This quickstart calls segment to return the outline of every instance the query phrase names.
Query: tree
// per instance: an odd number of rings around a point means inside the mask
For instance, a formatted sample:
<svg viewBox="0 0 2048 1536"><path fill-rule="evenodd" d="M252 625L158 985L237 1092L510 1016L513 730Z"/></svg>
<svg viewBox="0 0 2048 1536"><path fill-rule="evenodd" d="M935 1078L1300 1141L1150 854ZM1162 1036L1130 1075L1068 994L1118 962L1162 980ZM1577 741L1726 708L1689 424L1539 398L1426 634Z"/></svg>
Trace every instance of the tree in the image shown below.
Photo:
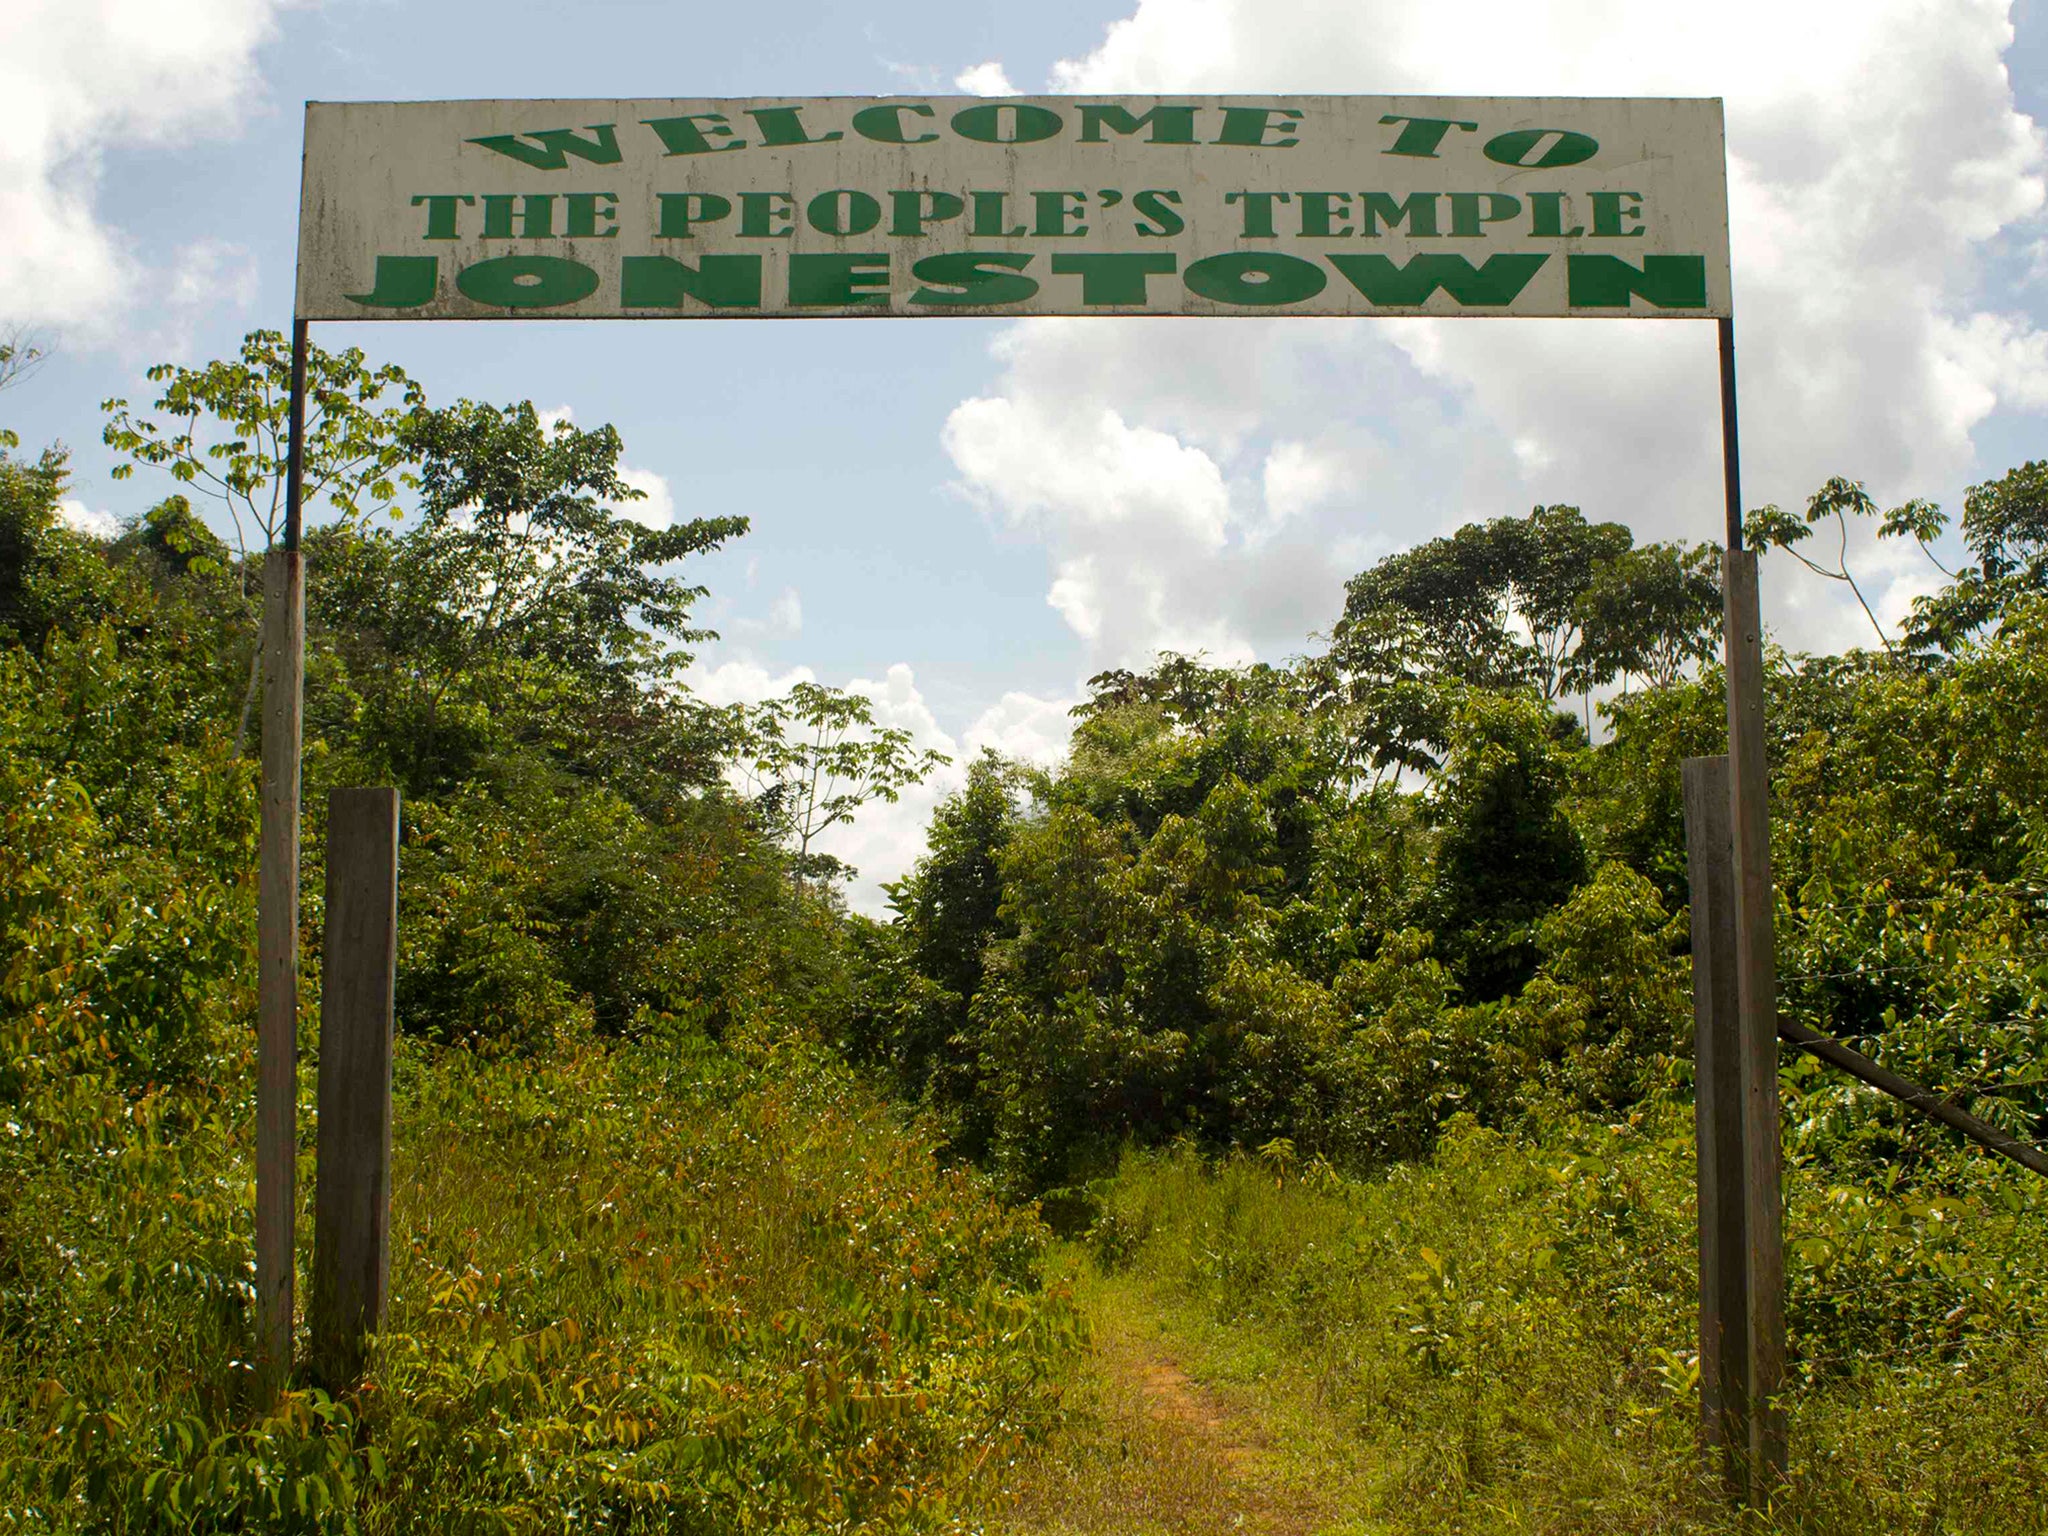
<svg viewBox="0 0 2048 1536"><path fill-rule="evenodd" d="M1469 1001L1488 1001L1517 991L1534 973L1537 959L1535 928L1538 919L1568 898L1587 876L1587 860L1579 837L1563 809L1570 768L1554 732L1561 719L1531 699L1476 691L1468 695L1456 721L1450 754L1428 800L1429 819L1440 830L1429 907L1432 928Z"/></svg>
<svg viewBox="0 0 2048 1536"><path fill-rule="evenodd" d="M1514 573L1512 596L1516 612L1528 629L1536 659L1537 681L1546 700L1554 700L1574 681L1573 661L1583 641L1585 617L1583 599L1605 570L1630 550L1633 537L1625 526L1615 523L1588 524L1578 508L1564 505L1534 508L1524 524L1529 530L1521 569Z"/></svg>
<svg viewBox="0 0 2048 1536"><path fill-rule="evenodd" d="M1610 683L1617 677L1643 677L1655 688L1676 682L1687 663L1709 661L1715 652L1722 608L1719 552L1710 546L1657 543L1621 552L1600 566L1576 604L1584 637L1572 664L1572 675L1583 691Z"/></svg>
<svg viewBox="0 0 2048 1536"><path fill-rule="evenodd" d="M1967 490L1961 530L1966 545L1977 558L1977 565L1952 572L1936 563L1953 581L1945 590L1916 600L1905 640L1916 648L1937 647L1953 655L1971 635L2001 622L2007 610L2023 596L2048 592L2048 461L2032 461L2008 471L2002 478L1977 484ZM1909 529L1924 547L1947 523L1935 508L1918 502L1887 516L1887 525L1907 511L1924 507L1929 515Z"/></svg>
<svg viewBox="0 0 2048 1536"><path fill-rule="evenodd" d="M748 529L745 517L699 518L664 529L646 528L616 510L641 495L619 477L620 438L610 425L585 432L564 421L547 427L529 402L499 408L465 400L447 409L418 411L403 427L402 442L417 463L420 521L401 537L343 526L315 542L320 569L312 604L316 617L349 648L382 652L381 668L354 656L350 672L376 682L379 731L411 784L437 783L466 776L466 764L493 733L604 716L587 734L602 739L645 710L690 658L685 646L713 635L690 624L690 609L706 590L664 570L687 556L715 549Z"/></svg>
<svg viewBox="0 0 2048 1536"><path fill-rule="evenodd" d="M785 696L743 712L740 767L758 793L759 802L794 853L794 878L799 890L812 875L828 882L853 870L834 857L812 853L812 844L831 827L850 822L861 807L876 798L889 802L952 759L933 750L913 751L910 731L876 725L871 701L862 695L802 681Z"/></svg>
<svg viewBox="0 0 2048 1536"><path fill-rule="evenodd" d="M0 390L23 380L43 364L49 356L48 350L31 331L16 325L0 336Z"/></svg>
<svg viewBox="0 0 2048 1536"><path fill-rule="evenodd" d="M1385 615L1398 615L1414 622L1404 646L1407 669L1493 689L1533 682L1547 699L1556 698L1569 681L1581 624L1579 601L1599 568L1632 545L1628 530L1617 523L1588 524L1577 507L1538 506L1525 518L1503 518L1466 526L1383 560L1348 583L1346 607L1335 634L1333 653L1341 662L1361 659L1384 634Z"/></svg>
<svg viewBox="0 0 2048 1536"><path fill-rule="evenodd" d="M1889 654L1894 654L1892 643L1848 565L1849 517L1876 516L1877 506L1861 482L1834 475L1808 499L1803 521L1771 503L1750 512L1744 522L1744 538L1753 547L1782 549L1810 571L1826 579L1847 585ZM1832 517L1838 531L1838 545L1833 566L1822 564L1793 547L1809 538L1815 527Z"/></svg>
<svg viewBox="0 0 2048 1536"><path fill-rule="evenodd" d="M153 408L168 419L163 423L136 415L125 398L106 400L103 441L130 460L112 470L115 479L129 478L137 464L162 469L180 484L220 505L232 525L239 591L246 601L253 556L267 554L284 533L291 369L290 342L277 331L256 331L246 336L237 361L215 361L197 370L164 362L148 369L149 380L165 386ZM401 429L407 412L384 401L395 390L408 411L420 409L424 394L395 364L370 368L360 348L334 354L308 344L306 364L307 412L302 470L305 505L324 497L344 520L356 521L380 511L395 513L407 450ZM250 661L234 749L239 757L246 739L261 667L252 614Z"/></svg>

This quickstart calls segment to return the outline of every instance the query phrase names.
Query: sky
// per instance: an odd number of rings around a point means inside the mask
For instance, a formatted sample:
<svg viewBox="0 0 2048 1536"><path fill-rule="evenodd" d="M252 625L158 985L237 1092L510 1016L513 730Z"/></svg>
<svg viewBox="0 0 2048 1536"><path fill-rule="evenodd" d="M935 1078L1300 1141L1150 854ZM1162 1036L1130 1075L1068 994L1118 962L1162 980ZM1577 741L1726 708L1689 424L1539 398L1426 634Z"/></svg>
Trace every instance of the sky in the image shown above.
<svg viewBox="0 0 2048 1536"><path fill-rule="evenodd" d="M1883 506L1921 495L1959 512L1964 487L2048 452L2047 0L1739 0L1689 9L1607 0L1295 0L1042 0L1037 5L735 6L512 0L8 0L0 9L0 93L11 105L0 161L0 327L30 325L55 355L0 399L0 426L73 450L72 517L104 529L166 493L145 474L117 484L98 436L104 398L149 401L148 364L228 356L248 329L289 325L302 101L413 98L1233 92L1722 96L1727 104L1745 503L1797 506L1830 474L1862 478ZM765 697L804 677L869 693L879 716L958 760L895 806L873 808L832 847L862 870L849 896L868 912L921 849L921 827L979 747L1056 760L1087 676L1173 649L1231 663L1303 654L1339 614L1344 580L1381 556L1469 521L1564 501L1651 538L1714 538L1722 519L1713 327L1559 321L943 319L916 322L532 323L503 327L374 323L323 328L317 339L400 363L437 399L520 400L619 428L649 516L748 515L753 531L695 569L712 590L692 686L712 701ZM1766 623L1785 644L1820 650L1873 642L1854 601L1776 557L1764 566ZM1849 554L1888 622L1939 578L1918 550L1861 542Z"/></svg>

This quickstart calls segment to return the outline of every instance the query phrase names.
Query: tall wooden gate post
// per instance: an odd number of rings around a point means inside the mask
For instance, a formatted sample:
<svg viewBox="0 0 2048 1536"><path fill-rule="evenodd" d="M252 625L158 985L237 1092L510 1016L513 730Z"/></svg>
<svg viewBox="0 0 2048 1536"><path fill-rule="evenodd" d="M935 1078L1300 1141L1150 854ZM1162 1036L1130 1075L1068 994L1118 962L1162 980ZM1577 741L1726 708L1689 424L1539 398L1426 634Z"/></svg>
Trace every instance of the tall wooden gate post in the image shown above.
<svg viewBox="0 0 2048 1536"><path fill-rule="evenodd" d="M264 667L262 671L262 826L256 885L256 1410L267 1410L291 1378L297 1166L299 1155L299 757L305 677L305 564L299 549L299 511L305 490L305 322L298 318L291 329L291 447L285 471L285 537L264 562Z"/></svg>
<svg viewBox="0 0 2048 1536"><path fill-rule="evenodd" d="M1724 615L1734 907L1735 962L1744 1153L1744 1227L1748 1260L1749 1462L1750 1499L1761 1504L1782 1476L1786 1462L1786 1422L1776 1401L1784 1376L1784 1294L1777 1068L1776 967L1763 707L1763 650L1755 552L1743 550L1732 320L1723 317L1719 329L1727 538L1724 566Z"/></svg>
<svg viewBox="0 0 2048 1536"><path fill-rule="evenodd" d="M304 574L300 546L307 330L298 320L293 339L285 527L281 543L266 559L259 874L254 1344L255 1407L268 1411L291 1374L294 1330L296 1106L296 1038L298 995L299 850L304 616Z"/></svg>
<svg viewBox="0 0 2048 1536"><path fill-rule="evenodd" d="M1719 1449L1727 1487L1738 1497L1746 1496L1749 1453L1748 1268L1744 1194L1745 1170L1738 1000L1735 969L1735 913L1728 760L1725 755L1684 760L1682 775L1687 844L1694 999L1697 1172L1699 1223L1699 1360L1703 1441L1710 1450Z"/></svg>
<svg viewBox="0 0 2048 1536"><path fill-rule="evenodd" d="M397 919L398 791L389 787L333 790L328 825L324 964L320 1032L314 1250L309 1319L314 1370L329 1387L352 1385L361 1372L364 1336L382 1325L387 1287L392 1115L391 1102Z"/></svg>

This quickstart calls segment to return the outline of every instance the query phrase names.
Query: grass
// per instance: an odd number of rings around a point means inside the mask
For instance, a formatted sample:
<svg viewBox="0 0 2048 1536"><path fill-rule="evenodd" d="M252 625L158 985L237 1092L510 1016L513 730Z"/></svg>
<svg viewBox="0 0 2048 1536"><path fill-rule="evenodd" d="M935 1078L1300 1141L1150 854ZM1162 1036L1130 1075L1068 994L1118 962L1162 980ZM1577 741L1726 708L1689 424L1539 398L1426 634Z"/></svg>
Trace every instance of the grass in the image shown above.
<svg viewBox="0 0 2048 1536"><path fill-rule="evenodd" d="M1568 1122L1533 1143L1468 1127L1454 1131L1432 1161L1364 1182L1292 1167L1286 1152L1208 1162L1188 1149L1132 1156L1102 1190L1092 1232L1058 1253L1097 1340L1069 1429L1019 1477L1004 1528L1049 1536L1101 1532L1452 1533L1917 1532L2001 1536L2048 1531L2048 1354L2037 1306L2048 1258L2048 1201L2029 1175L1958 1157L1949 1195L1876 1199L1831 1184L1810 1166L1790 1175L1793 1474L1776 1508L1741 1520L1725 1509L1696 1452L1691 1169L1682 1119L1669 1111L1629 1126ZM1205 1436L1162 1416L1145 1371L1168 1358L1228 1427ZM1219 1445L1252 1447L1235 1465Z"/></svg>
<svg viewBox="0 0 2048 1536"><path fill-rule="evenodd" d="M246 1409L249 1192L247 1061L222 1063L214 1088L154 1097L139 1120L131 1095L72 1092L71 1119L13 1113L9 1172L22 1175L0 1215L7 1312L0 1319L0 1531L166 1530L787 1532L945 1529L969 1487L996 1478L1050 1425L1075 1332L1071 1305L1036 1279L1043 1230L1029 1214L1003 1209L975 1176L941 1170L886 1106L820 1057L797 1048L738 1055L673 1039L532 1063L408 1048L399 1064L391 1312L360 1390L332 1400L303 1383L275 1415Z"/></svg>

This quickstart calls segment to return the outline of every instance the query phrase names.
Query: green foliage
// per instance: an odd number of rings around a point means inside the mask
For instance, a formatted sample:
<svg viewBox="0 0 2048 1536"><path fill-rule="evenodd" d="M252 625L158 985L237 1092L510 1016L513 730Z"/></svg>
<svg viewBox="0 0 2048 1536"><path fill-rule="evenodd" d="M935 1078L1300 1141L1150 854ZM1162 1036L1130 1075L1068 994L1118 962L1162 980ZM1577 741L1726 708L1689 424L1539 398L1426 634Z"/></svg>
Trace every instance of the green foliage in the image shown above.
<svg viewBox="0 0 2048 1536"><path fill-rule="evenodd" d="M197 369L163 362L150 368L148 377L164 389L153 407L165 421L136 416L125 398L105 401L104 442L131 461L114 469L116 479L128 477L137 464L160 469L220 505L233 526L238 554L245 558L269 547L282 535L292 361L289 337L260 330L247 336L236 361L216 361ZM307 345L304 498L309 509L321 497L348 520L394 510L407 450L400 435L406 411L384 401L395 390L406 408L419 408L423 393L396 365L370 366L359 348L333 353Z"/></svg>
<svg viewBox="0 0 2048 1536"><path fill-rule="evenodd" d="M2038 1343L2048 1234L2048 1185L2012 1166L1953 1150L1941 1160L1938 1195L1841 1183L1798 1163L1787 1174L1791 1465L1788 1487L1769 1510L1742 1517L1726 1510L1695 1447L1699 1410L1690 1106L1662 1101L1616 1123L1579 1116L1539 1119L1514 1136L1455 1121L1429 1156L1361 1182L1271 1149L1206 1160L1187 1147L1127 1157L1115 1179L1100 1183L1079 1282L1099 1322L1171 1335L1184 1368L1251 1404L1335 1504L1364 1528L1397 1532L1794 1532L1833 1536L1882 1530L2034 1531L2048 1512L2048 1468L2013 1432L2036 1417L2048 1380Z"/></svg>
<svg viewBox="0 0 2048 1536"><path fill-rule="evenodd" d="M1429 799L1429 817L1440 833L1428 906L1431 923L1466 994L1479 1002L1507 995L1527 980L1535 965L1534 922L1571 892L1587 873L1583 845L1563 808L1570 778L1565 745L1558 740L1560 718L1524 699L1475 692L1455 721L1449 756Z"/></svg>
<svg viewBox="0 0 2048 1536"><path fill-rule="evenodd" d="M312 1532L552 1529L598 1520L609 1530L937 1530L972 1481L1006 1465L1057 1420L1058 1376L1077 1339L1071 1305L1033 1280L1042 1230L1028 1214L1002 1209L973 1175L941 1172L878 1102L809 1048L754 1049L743 1062L673 1034L609 1053L578 1049L501 1065L464 1051L404 1050L398 1067L391 1311L360 1388L342 1399L301 1388L264 1417L237 1411L248 1344L250 1070L247 1051L213 1060L203 1086L136 1099L71 1072L68 1089L7 1098L0 1134L0 1258L9 1268L0 1328L0 1509L53 1531L257 1529Z"/></svg>
<svg viewBox="0 0 2048 1536"><path fill-rule="evenodd" d="M861 695L805 681L795 684L786 696L738 713L736 757L757 795L765 819L794 851L792 869L799 881L818 875L826 881L853 872L837 858L812 852L812 843L830 828L851 821L862 805L877 800L894 803L902 792L951 760L934 750L914 751L909 730L876 725L871 701Z"/></svg>

